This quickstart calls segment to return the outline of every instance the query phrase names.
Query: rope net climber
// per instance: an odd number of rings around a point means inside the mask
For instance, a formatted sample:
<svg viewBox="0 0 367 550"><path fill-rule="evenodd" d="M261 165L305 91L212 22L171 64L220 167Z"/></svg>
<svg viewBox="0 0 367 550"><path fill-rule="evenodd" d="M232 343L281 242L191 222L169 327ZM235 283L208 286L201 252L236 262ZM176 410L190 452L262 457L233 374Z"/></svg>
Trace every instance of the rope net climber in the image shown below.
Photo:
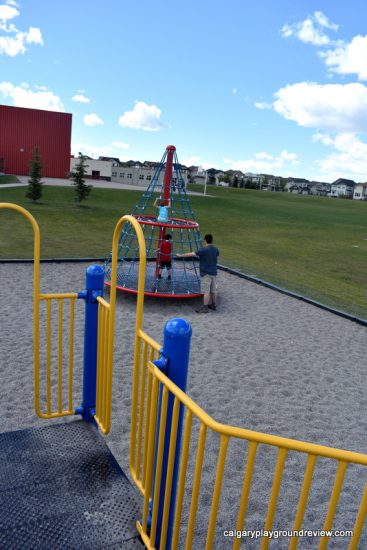
<svg viewBox="0 0 367 550"><path fill-rule="evenodd" d="M169 298L187 298L200 296L200 278L197 258L192 257L183 259L175 257L179 254L195 251L203 246L198 225L187 195L185 183L174 145L169 145L166 150L152 178L151 182L132 212L142 228L146 243L147 263L144 294ZM126 223L119 238L118 255L117 288L124 291L136 293L138 286L139 256L139 247L135 231L130 223ZM106 260L104 266L106 284L109 285L111 273L111 253Z"/></svg>

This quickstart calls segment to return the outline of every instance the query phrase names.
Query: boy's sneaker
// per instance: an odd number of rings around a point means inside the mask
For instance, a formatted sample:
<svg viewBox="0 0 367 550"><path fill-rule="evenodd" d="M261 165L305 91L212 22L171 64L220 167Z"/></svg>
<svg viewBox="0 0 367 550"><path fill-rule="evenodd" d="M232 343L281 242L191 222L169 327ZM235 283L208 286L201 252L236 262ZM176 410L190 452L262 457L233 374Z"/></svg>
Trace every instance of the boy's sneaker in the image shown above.
<svg viewBox="0 0 367 550"><path fill-rule="evenodd" d="M169 275L168 274L167 280L171 280L171 276Z"/></svg>
<svg viewBox="0 0 367 550"><path fill-rule="evenodd" d="M208 308L214 311L216 311L217 307L216 308L216 304L212 304L208 305Z"/></svg>
<svg viewBox="0 0 367 550"><path fill-rule="evenodd" d="M195 310L197 311L195 312L200 313L208 313L209 311L208 306L204 306L204 305L199 308Z"/></svg>

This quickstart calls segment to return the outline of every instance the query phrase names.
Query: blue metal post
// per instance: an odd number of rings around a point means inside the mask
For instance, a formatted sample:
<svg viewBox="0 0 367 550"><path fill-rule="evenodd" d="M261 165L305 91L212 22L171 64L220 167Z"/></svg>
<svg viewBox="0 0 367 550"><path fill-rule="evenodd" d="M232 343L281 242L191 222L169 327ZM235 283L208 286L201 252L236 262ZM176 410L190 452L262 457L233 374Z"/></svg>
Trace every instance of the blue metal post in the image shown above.
<svg viewBox="0 0 367 550"><path fill-rule="evenodd" d="M96 381L97 359L98 313L98 307L97 296L103 296L104 274L103 268L99 265L90 265L86 271L86 291L79 293L78 297L85 299L86 304L85 313L84 355L83 380L83 393L82 406L75 411L82 415L85 420L92 421L95 412L96 398Z"/></svg>
<svg viewBox="0 0 367 550"><path fill-rule="evenodd" d="M164 329L164 341L161 356L155 363L166 375L175 384L183 391L186 391L190 346L192 331L190 324L185 319L175 318L167 322ZM168 397L166 429L165 435L161 482L158 512L156 542L156 549L160 548L161 529L163 513L165 488L167 473L171 426L173 410L174 396L170 393ZM184 407L180 405L177 434L176 449L173 473L169 515L166 544L165 549L171 550L171 544L175 506L182 434ZM157 425L159 428L159 423L161 411L162 387L159 396ZM157 433L156 442L156 452L157 450L159 432ZM156 463L154 467L153 486L154 486ZM153 502L155 497L153 493L152 500Z"/></svg>

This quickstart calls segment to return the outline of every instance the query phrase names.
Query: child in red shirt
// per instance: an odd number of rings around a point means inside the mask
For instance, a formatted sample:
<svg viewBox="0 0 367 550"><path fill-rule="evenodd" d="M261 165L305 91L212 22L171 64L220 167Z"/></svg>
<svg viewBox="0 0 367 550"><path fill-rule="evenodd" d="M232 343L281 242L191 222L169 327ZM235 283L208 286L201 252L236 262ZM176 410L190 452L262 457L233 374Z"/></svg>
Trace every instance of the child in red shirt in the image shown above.
<svg viewBox="0 0 367 550"><path fill-rule="evenodd" d="M171 272L172 266L171 262L172 250L172 245L171 241L172 237L171 235L167 233L164 238L160 246L159 253L159 263L158 278L162 278L162 271L165 267L168 273L167 280L171 280Z"/></svg>

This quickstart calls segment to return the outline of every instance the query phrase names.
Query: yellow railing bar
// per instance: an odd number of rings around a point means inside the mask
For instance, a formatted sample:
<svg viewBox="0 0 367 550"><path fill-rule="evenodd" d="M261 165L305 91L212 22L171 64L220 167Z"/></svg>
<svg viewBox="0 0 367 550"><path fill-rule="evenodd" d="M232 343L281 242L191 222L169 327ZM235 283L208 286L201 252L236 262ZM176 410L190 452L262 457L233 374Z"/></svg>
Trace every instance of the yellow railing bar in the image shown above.
<svg viewBox="0 0 367 550"><path fill-rule="evenodd" d="M255 441L260 444L265 444L290 450L302 452L308 454L313 454L341 461L349 462L362 465L367 465L367 455L359 453L321 445L295 440L236 427L220 423L214 420L185 393L181 390L157 367L153 363L149 363L149 368L155 377L168 388L171 393L179 398L180 402L190 409L196 417L210 429L217 433L251 441Z"/></svg>
<svg viewBox="0 0 367 550"><path fill-rule="evenodd" d="M314 455L309 455L308 458L303 482L300 495L297 511L293 527L293 531L298 531L301 529L309 495L311 485L315 466L316 465L317 457ZM293 535L289 546L289 550L296 550L298 542L298 537Z"/></svg>
<svg viewBox="0 0 367 550"><path fill-rule="evenodd" d="M147 490L145 492L144 499L143 512L142 525L137 521L137 527L140 534L142 535L147 532L147 525L149 509L149 501L151 497L151 490L153 474L154 461L155 438L157 418L158 396L159 384L157 378L153 377L151 406L149 416L150 422L150 426L148 450L147 456L148 458L147 462L146 483ZM134 476L134 472L132 472L133 478L137 483L136 479Z"/></svg>
<svg viewBox="0 0 367 550"><path fill-rule="evenodd" d="M41 293L39 296L39 300L43 300L62 299L74 299L78 298L78 294L76 293Z"/></svg>
<svg viewBox="0 0 367 550"><path fill-rule="evenodd" d="M51 351L51 312L52 302L48 300L47 305L46 333L46 406L47 416L49 416L51 412Z"/></svg>
<svg viewBox="0 0 367 550"><path fill-rule="evenodd" d="M133 389L133 397L135 394L135 410L133 403L132 410L132 421L136 422L136 393L138 390L138 380L136 376L138 369L139 358L136 351L139 345L138 331L142 328L146 261L146 249L144 235L139 223L132 215L125 215L120 218L115 227L112 242L111 270L109 314L108 332L107 339L106 365L105 369L107 378L106 381L107 385L105 394L102 398L106 400L101 406L104 412L102 414L105 419L103 433L108 434L111 428L112 388L112 376L115 322L116 298L117 276L118 252L119 237L123 227L126 223L130 223L133 227L136 233L139 249L139 262L138 287L136 313L135 340L134 376Z"/></svg>
<svg viewBox="0 0 367 550"><path fill-rule="evenodd" d="M156 351L158 352L160 351L162 346L153 339L142 330L139 330L138 335L138 337L142 339L144 341L151 347Z"/></svg>
<svg viewBox="0 0 367 550"><path fill-rule="evenodd" d="M33 276L34 280L33 285L34 321L34 348L33 352L34 358L34 383L35 387L34 404L37 415L42 416L39 405L39 306L40 284L40 233L38 224L34 217L24 208L18 205L11 203L0 203L0 209L8 209L16 211L22 214L31 224L33 229L34 239L33 255L34 259L33 266Z"/></svg>
<svg viewBox="0 0 367 550"><path fill-rule="evenodd" d="M272 528L275 511L279 494L280 487L285 463L287 455L287 449L279 448L277 462L275 470L272 489L269 502L268 510L264 526L264 531L270 531ZM263 538L260 548L260 550L267 550L269 545L269 538L265 537L267 538Z"/></svg>
<svg viewBox="0 0 367 550"><path fill-rule="evenodd" d="M237 532L242 530L247 510L248 500L252 484L252 478L258 444L258 443L253 441L249 443L248 451L248 455L246 468L244 476L242 492L236 526ZM239 550L241 542L237 537L233 544L233 550Z"/></svg>
<svg viewBox="0 0 367 550"><path fill-rule="evenodd" d="M222 435L220 441L220 447L214 487L211 511L210 513L208 529L205 550L211 550L213 545L218 509L220 498L226 458L229 439L228 437Z"/></svg>
<svg viewBox="0 0 367 550"><path fill-rule="evenodd" d="M163 386L160 415L158 446L156 460L156 464L154 486L154 495L151 524L150 538L154 547L155 543L157 526L158 513L158 509L160 498L160 491L162 471L163 455L164 450L165 432L167 413L168 389Z"/></svg>
<svg viewBox="0 0 367 550"><path fill-rule="evenodd" d="M71 298L70 305L69 333L69 357L68 378L69 382L68 391L68 406L70 412L73 406L73 368L74 346L74 330L75 308L75 299L77 298L77 294L74 298Z"/></svg>
<svg viewBox="0 0 367 550"><path fill-rule="evenodd" d="M200 427L198 446L197 450L196 461L192 491L191 502L189 514L189 518L186 541L186 549L191 550L194 533L198 501L200 489L201 477L203 462L204 458L206 434L206 425L202 423Z"/></svg>
<svg viewBox="0 0 367 550"><path fill-rule="evenodd" d="M186 409L186 415L182 454L177 496L175 519L174 524L172 540L172 548L178 548L179 531L181 522L182 510L185 486L187 467L191 440L192 418L192 412L188 409Z"/></svg>
<svg viewBox="0 0 367 550"><path fill-rule="evenodd" d="M144 405L145 390L145 386L147 367L147 344L145 341L143 344L141 367L140 400L139 415L138 426L137 447L135 469L137 477L141 478L140 477L141 455L141 451L143 432L144 414L145 410Z"/></svg>
<svg viewBox="0 0 367 550"><path fill-rule="evenodd" d="M164 506L163 510L161 531L160 548L165 548L169 515L172 485L172 481L175 458L179 412L180 406L179 400L175 397L174 402L170 434L170 440L168 460L167 469L165 489Z"/></svg>
<svg viewBox="0 0 367 550"><path fill-rule="evenodd" d="M357 516L353 530L353 536L349 545L348 550L357 550L359 541L362 531L367 513L367 486L366 486L363 494Z"/></svg>
<svg viewBox="0 0 367 550"><path fill-rule="evenodd" d="M143 464L142 479L141 488L142 492L146 485L146 474L147 466L148 448L149 436L151 427L150 424L150 415L149 417L150 412L152 391L152 383L153 377L149 371L148 372L147 397L145 427L144 446ZM151 355L154 351L151 347ZM152 358L149 359L152 360Z"/></svg>
<svg viewBox="0 0 367 550"><path fill-rule="evenodd" d="M333 488L329 503L329 506L326 518L324 523L323 530L327 531L332 529L333 521L339 498L346 470L348 465L347 462L340 461L338 465ZM320 542L319 549L324 550L327 546L329 537L325 535Z"/></svg>
<svg viewBox="0 0 367 550"><path fill-rule="evenodd" d="M61 413L62 411L62 358L63 344L62 346L63 338L63 329L62 325L63 317L63 302L60 298L58 301L58 361L58 412Z"/></svg>

